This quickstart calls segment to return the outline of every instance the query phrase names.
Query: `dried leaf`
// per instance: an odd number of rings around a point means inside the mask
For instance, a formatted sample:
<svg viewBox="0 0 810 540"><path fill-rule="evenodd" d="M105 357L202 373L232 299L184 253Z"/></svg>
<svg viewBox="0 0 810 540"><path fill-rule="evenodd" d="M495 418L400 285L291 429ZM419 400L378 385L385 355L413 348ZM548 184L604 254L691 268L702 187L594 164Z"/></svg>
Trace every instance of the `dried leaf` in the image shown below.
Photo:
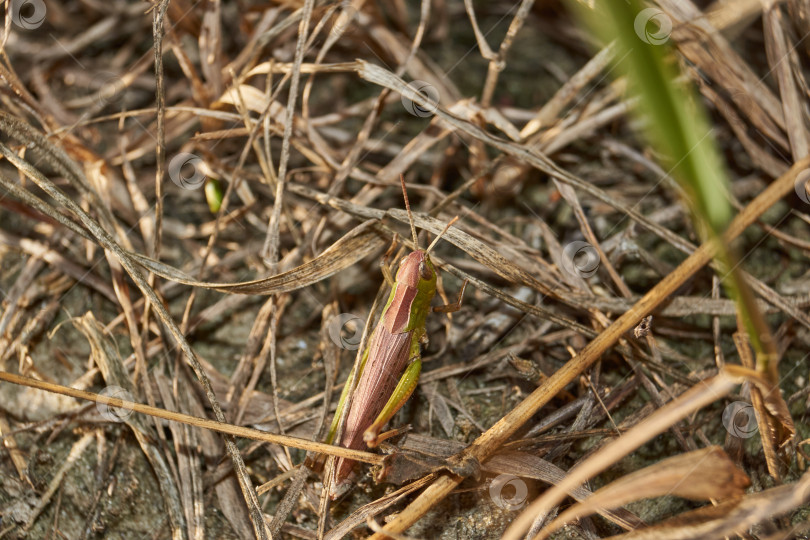
<svg viewBox="0 0 810 540"><path fill-rule="evenodd" d="M460 476L470 476L471 471L462 464L452 463L448 458L464 450L464 444L453 440L445 440L417 434L409 433L401 445L401 450L385 457L376 481L397 482L404 482L426 474L447 471ZM512 451L504 451L496 454L479 466L482 471L491 474L507 474L537 480L554 486L565 478L566 472L555 465L541 458L524 452ZM619 508L615 510L597 510L600 514L627 530L645 525L642 520L627 510ZM586 487L579 486L570 493L577 501L584 501L593 494Z"/></svg>
<svg viewBox="0 0 810 540"><path fill-rule="evenodd" d="M744 472L737 468L720 447L714 446L670 458L623 477L596 492L586 500L568 509L542 530L538 538L545 538L564 524L597 511L613 508L637 500L667 495L672 495L695 500L725 499L739 497L744 493L744 488L750 485L750 480Z"/></svg>
<svg viewBox="0 0 810 540"><path fill-rule="evenodd" d="M749 494L741 499L730 501L714 506L709 506L681 514L660 524L641 530L613 537L616 540L657 540L661 538L684 540L712 540L731 537L738 535L746 536L751 527L763 521L770 520L804 504L810 500L810 473L805 473L798 482L769 489L761 492ZM789 534L779 534L771 537L783 538L794 537Z"/></svg>
<svg viewBox="0 0 810 540"><path fill-rule="evenodd" d="M317 257L291 270L263 279L237 283L222 283L200 282L170 266L136 254L131 254L136 262L158 275L167 279L192 286L201 287L233 294L272 294L296 290L320 281L350 266L384 246L386 241L377 228L379 224L374 221L367 221L353 229Z"/></svg>
<svg viewBox="0 0 810 540"><path fill-rule="evenodd" d="M249 110L261 114L267 108L268 102L268 96L256 87L249 85L243 84L236 87L231 87L227 89L216 104L227 104L232 105L237 108L241 108L243 104ZM272 102L280 109L276 112L282 116L276 118L283 124L283 119L284 111L282 106L276 102Z"/></svg>

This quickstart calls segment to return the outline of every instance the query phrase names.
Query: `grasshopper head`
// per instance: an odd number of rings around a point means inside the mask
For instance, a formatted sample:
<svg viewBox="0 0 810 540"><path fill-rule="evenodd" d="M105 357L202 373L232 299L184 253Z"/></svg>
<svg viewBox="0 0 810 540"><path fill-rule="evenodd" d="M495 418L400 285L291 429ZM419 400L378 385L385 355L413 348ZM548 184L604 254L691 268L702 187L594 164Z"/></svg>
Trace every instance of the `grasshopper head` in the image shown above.
<svg viewBox="0 0 810 540"><path fill-rule="evenodd" d="M417 250L402 259L396 277L396 281L417 289L422 289L431 284L435 287L436 275L435 269L427 253L422 250Z"/></svg>

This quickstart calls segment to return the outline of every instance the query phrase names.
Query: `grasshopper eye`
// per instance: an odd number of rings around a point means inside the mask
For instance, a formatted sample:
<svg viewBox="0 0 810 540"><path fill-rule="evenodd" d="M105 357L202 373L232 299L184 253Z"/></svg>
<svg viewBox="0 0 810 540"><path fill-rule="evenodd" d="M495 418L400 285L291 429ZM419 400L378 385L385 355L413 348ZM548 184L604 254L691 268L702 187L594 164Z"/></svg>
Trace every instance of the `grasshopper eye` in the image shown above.
<svg viewBox="0 0 810 540"><path fill-rule="evenodd" d="M433 276L431 269L429 268L425 262L420 262L419 267L419 271L422 278L426 280L430 280Z"/></svg>

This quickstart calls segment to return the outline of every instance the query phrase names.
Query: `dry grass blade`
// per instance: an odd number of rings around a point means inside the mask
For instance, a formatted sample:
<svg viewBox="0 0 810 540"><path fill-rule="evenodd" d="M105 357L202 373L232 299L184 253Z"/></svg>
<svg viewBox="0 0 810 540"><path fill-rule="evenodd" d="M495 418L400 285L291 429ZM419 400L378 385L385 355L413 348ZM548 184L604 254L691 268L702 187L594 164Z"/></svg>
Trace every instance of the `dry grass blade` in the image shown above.
<svg viewBox="0 0 810 540"><path fill-rule="evenodd" d="M787 148L787 141L782 132L784 125L784 118L779 101L763 80L758 77L750 65L738 54L727 40L703 17L700 9L690 0L660 0L658 3L671 19L673 26L673 39L685 57L699 66L704 73L723 87L742 113L748 117L755 127L782 148Z"/></svg>
<svg viewBox="0 0 810 540"><path fill-rule="evenodd" d="M778 386L764 381L756 381L751 389L751 399L759 429L762 435L763 452L772 475L777 479L781 477L781 470L782 466L777 452L790 443L795 434L795 427L786 403ZM742 365L749 369L755 369L755 361L752 354L748 335L742 330L734 334L733 338L738 350Z"/></svg>
<svg viewBox="0 0 810 540"><path fill-rule="evenodd" d="M178 540L186 536L188 524L184 517L181 507L180 493L164 457L158 449L154 429L138 416L128 416L125 409L118 414L132 431L142 450L148 459L158 480L165 508L167 512L172 531L172 537ZM123 396L134 396L135 388L127 373L117 349L109 337L105 336L102 328L90 311L80 318L74 319L74 323L90 343L93 359L98 366L109 388L123 389Z"/></svg>
<svg viewBox="0 0 810 540"><path fill-rule="evenodd" d="M189 531L189 537L199 537L203 535L204 525L205 502L203 498L203 486L200 454L198 450L201 446L197 436L197 432L188 425L172 422L169 425L177 454L177 476L179 481L184 512ZM184 411L188 408L188 394L179 393L191 389L187 387L179 389L177 402L165 378L159 376L156 380L159 390L161 399L168 409L174 410L178 409L178 401L183 404Z"/></svg>
<svg viewBox="0 0 810 540"><path fill-rule="evenodd" d="M276 434L170 411L122 399L80 390L0 371L0 380L16 384L102 404L113 407L182 423L237 437L241 437L345 458L372 464L382 464L382 457L376 454L349 449L290 436Z"/></svg>
<svg viewBox="0 0 810 540"><path fill-rule="evenodd" d="M279 249L279 229L281 210L283 206L289 156L295 104L298 94L298 86L300 78L300 66L302 62L307 38L310 20L315 0L305 0L301 17L296 45L295 57L290 86L283 134L281 154L277 179L274 204L263 249L263 255L267 264L274 273L278 259Z"/></svg>
<svg viewBox="0 0 810 540"><path fill-rule="evenodd" d="M740 499L723 502L716 506L701 508L678 516L650 528L613 537L617 540L653 540L661 538L675 538L687 540L710 540L729 537L733 535L745 535L750 528L760 522L778 517L810 501L810 473L806 473L795 483L771 488L760 492L748 494ZM784 532L779 532L777 538L784 538Z"/></svg>
<svg viewBox="0 0 810 540"><path fill-rule="evenodd" d="M237 283L212 283L198 281L169 266L150 259L135 255L133 259L146 268L162 277L184 284L234 294L272 294L292 291L318 282L352 265L383 247L386 243L374 222L368 221L355 228L332 245L316 258L293 269L267 278Z"/></svg>
<svg viewBox="0 0 810 540"><path fill-rule="evenodd" d="M564 524L599 510L614 508L627 503L645 498L671 495L696 500L722 500L732 498L740 498L751 483L746 474L736 467L720 447L710 447L673 457L625 476L600 489L583 502L569 508L544 528L541 534L535 537L539 540L546 538Z"/></svg>
<svg viewBox="0 0 810 540"><path fill-rule="evenodd" d="M794 79L791 62L785 60L792 54L794 46L788 42L784 29L785 25L781 9L776 1L770 0L763 3L764 11L764 22L766 42L766 50L768 54L769 62L777 77L785 120L785 126L793 156L798 159L807 156L810 151L808 144L808 133L801 110L801 90Z"/></svg>
<svg viewBox="0 0 810 540"><path fill-rule="evenodd" d="M25 457L18 447L17 443L13 434L9 434L10 430L10 426L5 416L0 414L0 437L2 437L5 447L8 452L16 470L21 480L25 480L25 471L27 467L27 463Z"/></svg>
<svg viewBox="0 0 810 540"><path fill-rule="evenodd" d="M155 157L157 162L155 188L156 201L155 208L155 227L151 254L155 258L159 258L160 254L162 239L163 205L163 191L166 162L166 133L165 126L166 104L163 59L164 24L170 0L161 0L155 7L153 14L153 31L156 84L157 132L157 142L155 150Z"/></svg>

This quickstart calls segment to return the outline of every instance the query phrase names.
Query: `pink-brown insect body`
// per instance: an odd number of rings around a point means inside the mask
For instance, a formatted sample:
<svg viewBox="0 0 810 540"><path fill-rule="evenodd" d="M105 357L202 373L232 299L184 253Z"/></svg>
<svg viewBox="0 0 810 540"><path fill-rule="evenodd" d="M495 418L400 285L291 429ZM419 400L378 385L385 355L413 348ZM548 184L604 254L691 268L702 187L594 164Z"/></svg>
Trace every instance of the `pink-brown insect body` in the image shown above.
<svg viewBox="0 0 810 540"><path fill-rule="evenodd" d="M425 335L425 319L436 290L436 272L426 252L418 250L404 258L396 275L396 284L392 290L379 323L373 333L363 359L362 370L349 410L340 444L346 448L365 449L363 434L380 414L399 381L400 377L410 362L420 354L419 344ZM332 493L333 498L340 496L348 487L355 461L339 458L335 466L335 474Z"/></svg>

